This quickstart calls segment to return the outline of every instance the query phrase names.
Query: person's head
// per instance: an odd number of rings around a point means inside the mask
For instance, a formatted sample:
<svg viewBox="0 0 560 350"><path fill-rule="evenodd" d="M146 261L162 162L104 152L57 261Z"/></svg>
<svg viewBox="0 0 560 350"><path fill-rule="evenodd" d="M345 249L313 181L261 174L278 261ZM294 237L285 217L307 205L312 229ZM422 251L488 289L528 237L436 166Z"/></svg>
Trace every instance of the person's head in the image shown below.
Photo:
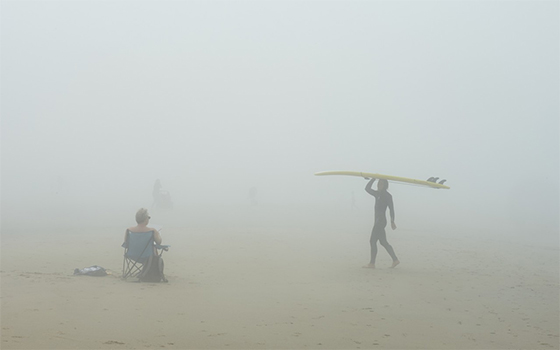
<svg viewBox="0 0 560 350"><path fill-rule="evenodd" d="M377 187L379 191L384 191L388 189L389 185L388 181L385 179L380 179L378 182Z"/></svg>
<svg viewBox="0 0 560 350"><path fill-rule="evenodd" d="M136 214L136 222L139 224L147 223L145 224L147 224L150 218L149 213L148 215L148 210L144 208L142 208L138 210Z"/></svg>

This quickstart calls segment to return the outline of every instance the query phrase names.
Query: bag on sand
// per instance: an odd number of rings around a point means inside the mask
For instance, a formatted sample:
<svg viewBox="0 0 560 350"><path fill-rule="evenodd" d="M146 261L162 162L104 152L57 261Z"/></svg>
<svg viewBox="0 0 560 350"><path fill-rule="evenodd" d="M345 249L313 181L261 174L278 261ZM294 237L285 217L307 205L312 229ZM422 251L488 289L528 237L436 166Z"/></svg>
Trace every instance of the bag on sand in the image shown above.
<svg viewBox="0 0 560 350"><path fill-rule="evenodd" d="M95 265L81 269L76 268L74 271L74 275L79 275L98 276L106 276L107 274L106 270L103 268L99 266Z"/></svg>
<svg viewBox="0 0 560 350"><path fill-rule="evenodd" d="M138 277L141 282L168 282L164 275L164 261L160 256L156 255L152 255L144 265L142 271Z"/></svg>

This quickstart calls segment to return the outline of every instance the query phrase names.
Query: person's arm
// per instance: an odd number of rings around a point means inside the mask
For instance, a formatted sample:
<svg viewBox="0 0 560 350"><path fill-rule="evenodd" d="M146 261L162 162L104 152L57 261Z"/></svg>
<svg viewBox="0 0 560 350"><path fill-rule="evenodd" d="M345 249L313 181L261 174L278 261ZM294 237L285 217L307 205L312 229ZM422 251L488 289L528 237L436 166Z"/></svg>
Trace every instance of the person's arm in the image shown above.
<svg viewBox="0 0 560 350"><path fill-rule="evenodd" d="M128 233L128 229L126 229L125 232L122 246L125 247L126 245Z"/></svg>
<svg viewBox="0 0 560 350"><path fill-rule="evenodd" d="M156 244L161 245L162 241L162 239L159 231L154 229L153 228L154 234L154 241Z"/></svg>
<svg viewBox="0 0 560 350"><path fill-rule="evenodd" d="M373 190L372 187L372 186L376 179L374 178L372 178L368 183L365 188L366 192L367 192L373 196L377 198L378 196L378 191Z"/></svg>
<svg viewBox="0 0 560 350"><path fill-rule="evenodd" d="M394 206L392 197L391 195L388 205L390 212L391 222L391 226L394 231L396 229L395 218Z"/></svg>

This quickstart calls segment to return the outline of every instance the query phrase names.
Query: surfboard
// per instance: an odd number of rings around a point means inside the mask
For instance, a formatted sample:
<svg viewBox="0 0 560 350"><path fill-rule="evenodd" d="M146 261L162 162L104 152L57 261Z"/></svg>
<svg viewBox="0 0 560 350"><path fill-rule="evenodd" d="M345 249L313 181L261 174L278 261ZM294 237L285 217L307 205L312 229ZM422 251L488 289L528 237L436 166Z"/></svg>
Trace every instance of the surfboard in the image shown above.
<svg viewBox="0 0 560 350"><path fill-rule="evenodd" d="M362 172L348 171L326 171L314 173L316 176L335 175L354 176L368 178L385 179L389 181L395 182L408 183L417 185L426 186L433 188L440 189L451 189L448 186L434 182L395 176L373 173Z"/></svg>

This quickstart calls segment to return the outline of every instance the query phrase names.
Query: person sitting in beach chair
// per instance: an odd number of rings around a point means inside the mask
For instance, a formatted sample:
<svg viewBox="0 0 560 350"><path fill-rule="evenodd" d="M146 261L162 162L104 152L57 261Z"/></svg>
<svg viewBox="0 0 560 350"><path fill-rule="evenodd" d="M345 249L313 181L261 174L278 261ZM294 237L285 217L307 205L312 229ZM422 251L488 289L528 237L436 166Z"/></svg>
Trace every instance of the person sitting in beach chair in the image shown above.
<svg viewBox="0 0 560 350"><path fill-rule="evenodd" d="M137 277L139 281L148 282L168 282L163 273L164 265L163 260L161 256L163 252L168 250L169 246L165 245L161 245L162 239L158 230L147 226L151 217L148 214L147 209L142 208L137 211L136 216L137 226L128 228L125 233L123 247L125 250L124 254L122 278L126 280L129 277Z"/></svg>

